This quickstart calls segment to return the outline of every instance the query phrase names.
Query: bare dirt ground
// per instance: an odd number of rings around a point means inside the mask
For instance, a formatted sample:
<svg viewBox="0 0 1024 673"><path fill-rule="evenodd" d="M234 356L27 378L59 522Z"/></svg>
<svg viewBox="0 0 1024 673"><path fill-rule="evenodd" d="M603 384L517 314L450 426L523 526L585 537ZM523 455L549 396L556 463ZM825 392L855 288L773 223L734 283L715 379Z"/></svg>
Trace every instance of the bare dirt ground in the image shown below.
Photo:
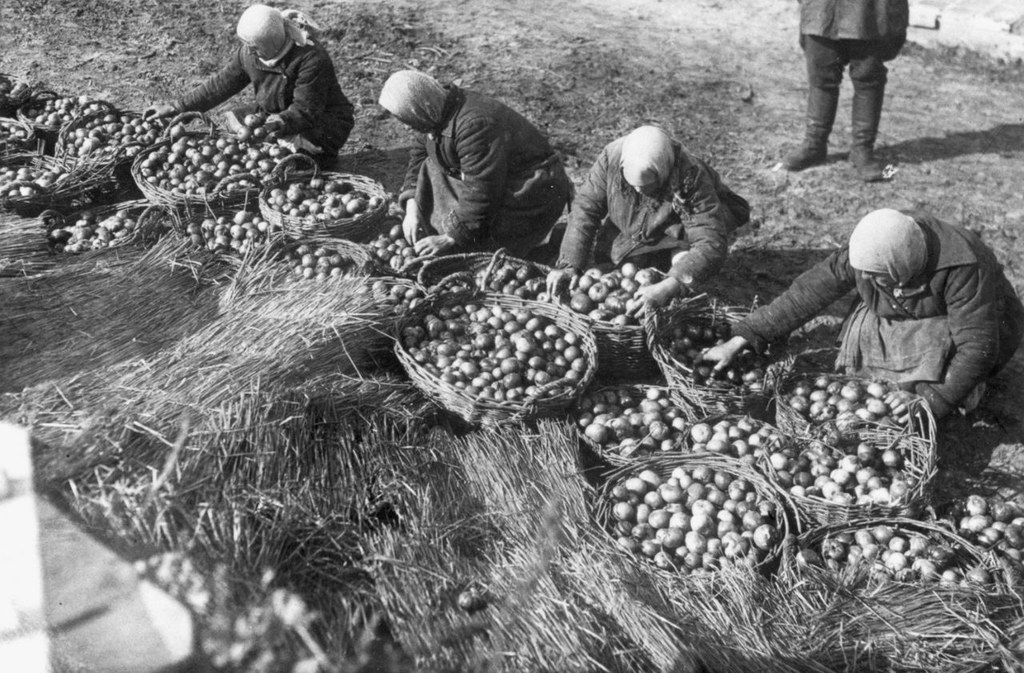
<svg viewBox="0 0 1024 673"><path fill-rule="evenodd" d="M851 86L845 81L828 166L798 174L772 170L781 155L801 139L806 85L802 55L797 44L797 3L792 0L751 0L743 3L657 0L560 2L480 0L411 3L300 2L323 26L323 39L334 55L345 90L358 106L357 126L343 164L381 179L391 190L399 187L408 134L394 122L384 119L375 103L381 82L396 68L418 67L502 98L544 127L567 159L573 179L580 180L601 145L646 121L664 123L692 150L708 158L752 204L761 229L737 241L729 264L711 290L737 302L775 297L792 278L840 242L860 216L876 207L925 208L947 219L979 230L1006 266L1018 291L1024 290L1021 266L1024 190L1020 189L1024 136L1024 86L1019 67L996 65L979 56L925 50L910 44L890 66L890 79L879 142L882 157L898 170L890 183L865 185L855 181L846 160ZM234 22L243 3L139 2L128 7L114 0L4 2L1 9L8 46L0 56L3 70L25 73L61 91L85 92L137 107L173 96L213 72L231 51ZM1020 419L1024 401L1020 357L994 384L979 414L947 423L943 462L951 490L964 487L961 471L992 486L1017 484L1024 465Z"/></svg>

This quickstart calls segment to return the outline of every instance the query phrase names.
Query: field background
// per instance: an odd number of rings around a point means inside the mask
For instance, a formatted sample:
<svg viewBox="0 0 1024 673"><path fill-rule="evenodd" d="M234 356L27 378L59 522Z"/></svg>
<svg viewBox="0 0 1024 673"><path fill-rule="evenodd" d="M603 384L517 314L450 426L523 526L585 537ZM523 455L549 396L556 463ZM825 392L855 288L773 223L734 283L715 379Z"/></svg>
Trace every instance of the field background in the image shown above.
<svg viewBox="0 0 1024 673"><path fill-rule="evenodd" d="M899 666L882 645L814 643L810 631L769 634L767 611L744 631L741 603L758 594L759 610L785 609L781 588L737 585L720 624L680 623L679 610L701 598L678 598L662 586L646 587L663 605L656 617L630 611L639 590L621 588L626 567L587 531L584 482L575 478L570 434L558 423L489 439L431 425L419 397L394 378L334 383L314 381L265 390L265 419L288 413L270 406L322 402L332 436L297 445L294 437L268 436L263 453L242 442L204 461L197 447L192 472L179 470L163 481L164 499L145 496L139 476L161 471L167 448L163 443L129 455L130 443L97 456L45 454L42 479L111 541L139 558L171 553L198 584L233 587L222 605L207 609L209 632L231 642L225 614L244 614L277 657L265 670L314 655L306 640L269 619L271 585L295 590L317 614L312 635L342 667L418 664L425 668L666 669L701 658L739 671L783 658L799 670L844 670L821 651L860 653L846 668ZM644 122L661 122L692 151L707 158L752 205L759 226L739 239L712 291L731 301L768 300L845 238L860 216L877 207L921 208L978 231L993 248L1018 292L1024 291L1023 242L1024 77L1021 68L962 53L926 50L909 44L891 67L879 144L882 159L898 169L892 182L868 185L857 182L846 162L851 88L845 81L828 166L794 175L771 169L801 139L806 87L795 0L578 2L425 0L421 2L296 2L318 21L345 91L357 108L356 127L342 158L343 169L376 177L392 191L398 189L411 136L374 104L382 82L397 68L419 68L503 99L548 133L578 183L603 144ZM0 0L0 71L22 73L61 92L86 93L135 109L174 97L214 72L234 48L234 26L244 2ZM1020 354L992 386L978 413L943 423L937 496L942 503L971 492L1019 499L1024 469L1024 366ZM40 420L29 400L54 395L47 380L60 380L60 394L103 401L108 380L78 362L6 380L5 394L36 387L10 404L24 420ZM507 596L503 614L517 616L490 630L467 618L433 615L426 607L474 582ZM534 458L517 464L519 483L509 483L493 444ZM82 451L97 435L50 432L48 445ZM222 666L255 669L261 647L250 638L247 651ZM659 646L661 635L692 628L693 647ZM98 339L88 352L105 364L128 362ZM339 400L364 400L357 430ZM927 642L892 645L910 663ZM186 310L209 308L217 299L197 291ZM175 326L165 345L189 339L186 326ZM186 362L166 375L171 382L192 372ZM176 417L165 415L163 437L173 439ZM219 287L219 270L203 268L209 287ZM443 577L401 571L444 567ZM594 596L594 584L607 583L607 596ZM329 373L303 362L310 377ZM719 645L736 656L708 654ZM394 414L378 413L385 399ZM239 525L253 537L239 540ZM261 583L266 568L276 579ZM288 455L297 446L317 447Z"/></svg>

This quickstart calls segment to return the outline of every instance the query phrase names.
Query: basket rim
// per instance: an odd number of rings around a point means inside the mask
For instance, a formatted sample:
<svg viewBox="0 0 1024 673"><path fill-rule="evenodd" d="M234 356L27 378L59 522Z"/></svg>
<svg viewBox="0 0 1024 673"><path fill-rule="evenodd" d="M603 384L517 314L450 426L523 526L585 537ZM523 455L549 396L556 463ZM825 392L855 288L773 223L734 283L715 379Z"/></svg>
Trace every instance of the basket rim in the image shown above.
<svg viewBox="0 0 1024 673"><path fill-rule="evenodd" d="M491 424L519 422L547 413L566 409L591 384L597 365L597 345L593 335L586 330L575 315L551 304L518 298L511 295L477 291L452 293L429 293L419 306L405 313L394 325L395 353L415 385L439 406L473 424ZM440 306L478 302L513 309L531 309L541 312L565 329L571 330L580 341L580 349L587 362L587 367L578 381L561 392L549 397L535 397L513 402L474 398L455 387L445 383L414 360L403 345L402 332L408 326L421 321L425 315ZM545 385L552 386L564 379L557 379ZM447 398L454 398L456 403L449 402Z"/></svg>

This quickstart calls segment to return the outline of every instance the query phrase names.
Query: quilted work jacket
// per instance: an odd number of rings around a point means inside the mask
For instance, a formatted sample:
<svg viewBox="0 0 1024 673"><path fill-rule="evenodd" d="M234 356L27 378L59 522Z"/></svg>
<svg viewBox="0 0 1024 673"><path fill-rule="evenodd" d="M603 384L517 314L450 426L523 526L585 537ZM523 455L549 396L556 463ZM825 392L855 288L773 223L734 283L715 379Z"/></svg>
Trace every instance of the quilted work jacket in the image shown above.
<svg viewBox="0 0 1024 673"><path fill-rule="evenodd" d="M354 125L354 108L341 90L333 64L327 52L320 45L308 44L302 47L295 45L275 66L264 66L247 47L240 46L228 64L219 72L175 103L177 110L204 112L217 106L243 90L249 83L253 84L258 109L263 113L279 113L285 125L281 131L282 135L298 134L322 148L325 154L336 154Z"/></svg>
<svg viewBox="0 0 1024 673"><path fill-rule="evenodd" d="M800 34L818 36L834 40L846 39L865 40L882 40L899 36L906 33L909 22L908 0L800 0Z"/></svg>
<svg viewBox="0 0 1024 673"><path fill-rule="evenodd" d="M843 247L797 278L785 292L769 304L756 310L735 326L734 333L746 338L757 351L763 350L769 341L785 336L855 288L859 302L877 315L892 320L915 320L947 315L952 349L942 382L918 384L915 390L926 398L937 416L944 416L992 373L996 365L1007 360L1021 341L1020 318L1022 310L1020 301L991 250L973 232L948 224L922 212L907 212L925 232L928 249L928 261L925 271L909 285L912 289L899 292L881 287L850 265L848 245Z"/></svg>

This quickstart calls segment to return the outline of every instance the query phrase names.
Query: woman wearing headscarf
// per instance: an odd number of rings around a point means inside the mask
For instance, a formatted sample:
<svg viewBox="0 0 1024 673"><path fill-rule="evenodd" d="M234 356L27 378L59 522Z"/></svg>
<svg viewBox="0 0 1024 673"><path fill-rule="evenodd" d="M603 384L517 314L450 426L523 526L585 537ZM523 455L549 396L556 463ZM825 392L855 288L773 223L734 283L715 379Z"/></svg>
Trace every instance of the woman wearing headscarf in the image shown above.
<svg viewBox="0 0 1024 673"><path fill-rule="evenodd" d="M942 417L959 407L970 411L980 398L986 379L999 371L1012 358L1024 333L1024 307L991 250L974 233L923 213L881 209L868 214L854 227L849 243L797 278L784 293L734 326L732 340L709 350L704 357L721 369L746 346L761 352L770 341L784 337L853 289L857 296L842 328L836 368L852 375L888 379L924 397L936 417Z"/></svg>
<svg viewBox="0 0 1024 673"><path fill-rule="evenodd" d="M666 279L640 289L643 305L662 306L673 298L684 294L719 270L727 255L730 234L749 220L749 204L729 189L711 166L689 153L663 129L655 126L643 126L608 144L600 154L575 198L555 269L548 276L548 290L554 296L568 281L574 284L593 257L607 256L616 266L628 260L643 266L652 266L668 272ZM595 242L610 240L610 250L595 250Z"/></svg>
<svg viewBox="0 0 1024 673"><path fill-rule="evenodd" d="M168 116L185 111L205 112L230 99L252 83L255 95L255 104L234 108L224 116L230 129L239 131L244 127L243 120L249 113L259 113L266 116L264 127L267 132L276 131L279 138L312 155L324 164L329 164L346 141L354 124L354 108L342 91L332 62L325 49L311 39L310 30L316 24L292 9L284 13L272 7L257 4L245 9L239 20L236 33L242 44L225 67L204 83L174 102L154 105L147 109L146 115Z"/></svg>
<svg viewBox="0 0 1024 673"><path fill-rule="evenodd" d="M570 199L571 185L560 159L541 132L518 113L497 100L453 84L443 85L425 73L409 70L392 73L380 93L380 105L401 122L422 135L413 148L399 201L404 209L403 232L421 257L447 253L504 248L514 255L523 256L546 241Z"/></svg>

